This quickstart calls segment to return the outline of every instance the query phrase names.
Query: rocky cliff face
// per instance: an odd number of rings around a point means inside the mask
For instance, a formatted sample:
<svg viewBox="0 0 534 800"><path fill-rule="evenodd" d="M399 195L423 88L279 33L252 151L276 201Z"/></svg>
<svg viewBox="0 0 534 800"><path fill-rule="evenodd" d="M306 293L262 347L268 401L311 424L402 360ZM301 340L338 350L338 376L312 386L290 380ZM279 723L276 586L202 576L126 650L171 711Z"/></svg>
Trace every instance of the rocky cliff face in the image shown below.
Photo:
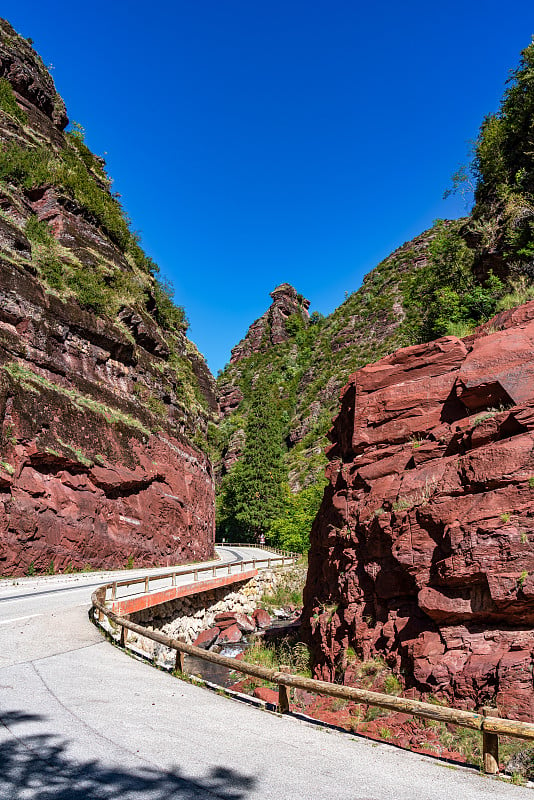
<svg viewBox="0 0 534 800"><path fill-rule="evenodd" d="M301 316L307 321L309 315L308 310L310 303L289 284L283 283L274 289L271 293L272 302L268 310L257 320L251 325L244 339L232 349L230 363L234 364L252 354L264 351L275 345L279 344L288 340L292 334L287 327L286 323L290 316L294 314Z"/></svg>
<svg viewBox="0 0 534 800"><path fill-rule="evenodd" d="M137 564L173 563L211 555L214 530L214 494L211 465L201 449L208 420L216 405L213 381L202 357L185 335L185 320L156 276L157 267L143 253L109 187L103 161L87 150L80 132L65 134L66 109L38 55L4 20L0 25L0 574L84 567L118 567L132 561Z"/></svg>
<svg viewBox="0 0 534 800"><path fill-rule="evenodd" d="M329 483L313 529L305 603L305 631L315 653L315 675L330 680L352 680L344 658L349 645L365 660L380 653L410 687L423 694L430 693L470 708L494 700L504 715L533 720L534 595L534 302L513 311L503 312L465 340L447 336L432 343L405 348L355 373L343 391L341 411L330 434Z"/></svg>
<svg viewBox="0 0 534 800"><path fill-rule="evenodd" d="M293 314L307 322L309 317L308 310L310 302L301 295L289 284L283 283L274 289L271 293L272 303L265 313L251 325L245 337L232 349L229 372L218 382L220 413L223 418L235 411L243 399L243 394L239 386L241 371L238 366L240 362L256 354L263 353L270 350L275 346L288 341L293 335L286 323Z"/></svg>
<svg viewBox="0 0 534 800"><path fill-rule="evenodd" d="M282 369L282 363L288 357L296 362L298 348L295 342L295 330L307 328L309 323L309 302L289 284L283 283L271 292L272 303L264 314L250 326L245 337L233 348L230 362L218 381L218 397L223 432L221 437L220 456L217 466L219 475L225 475L241 456L245 442L244 430L248 404L251 392L259 376L269 371L277 376ZM293 404L292 392L288 391L288 405L292 410ZM228 422L224 431L224 421ZM284 377L280 375L281 383Z"/></svg>

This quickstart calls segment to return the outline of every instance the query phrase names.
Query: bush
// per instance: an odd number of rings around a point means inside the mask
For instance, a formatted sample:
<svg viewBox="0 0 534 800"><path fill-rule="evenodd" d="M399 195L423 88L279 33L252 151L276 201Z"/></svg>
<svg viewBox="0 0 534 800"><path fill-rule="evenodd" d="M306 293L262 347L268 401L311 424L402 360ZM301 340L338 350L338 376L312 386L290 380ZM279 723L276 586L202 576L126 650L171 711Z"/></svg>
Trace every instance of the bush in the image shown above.
<svg viewBox="0 0 534 800"><path fill-rule="evenodd" d="M80 268L71 272L67 279L67 284L74 293L81 306L98 314L110 313L112 310L112 299L111 294L101 277L101 276L89 269Z"/></svg>
<svg viewBox="0 0 534 800"><path fill-rule="evenodd" d="M6 113L13 117L23 125L27 123L27 115L18 105L11 85L8 80L4 78L0 78L0 108Z"/></svg>
<svg viewBox="0 0 534 800"><path fill-rule="evenodd" d="M415 341L429 341L441 336L460 333L464 335L475 326L487 320L496 312L499 299L504 294L505 288L503 282L491 272L483 283L476 276L474 270L475 253L465 242L462 228L464 224L461 220L452 223L438 222L435 227L435 235L429 247L429 258L426 265L418 270L409 272L404 278L402 286L405 305L412 309L412 328L411 335Z"/></svg>
<svg viewBox="0 0 534 800"><path fill-rule="evenodd" d="M324 487L323 482L319 482L294 494L290 490L289 485L285 484L284 489L283 508L282 513L273 520L268 531L268 540L278 547L295 552L307 552L310 545L309 534L322 499Z"/></svg>
<svg viewBox="0 0 534 800"><path fill-rule="evenodd" d="M173 301L173 290L172 283L165 279L155 278L153 293L156 306L154 313L159 324L165 329L185 332L188 326L188 322L183 307L175 305Z"/></svg>

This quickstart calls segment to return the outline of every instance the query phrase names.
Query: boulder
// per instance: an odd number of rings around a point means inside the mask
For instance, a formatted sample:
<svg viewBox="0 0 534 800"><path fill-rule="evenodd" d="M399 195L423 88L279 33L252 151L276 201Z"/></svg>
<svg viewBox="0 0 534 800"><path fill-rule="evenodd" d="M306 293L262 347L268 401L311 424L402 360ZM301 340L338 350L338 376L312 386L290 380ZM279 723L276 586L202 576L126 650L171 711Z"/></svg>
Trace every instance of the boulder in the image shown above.
<svg viewBox="0 0 534 800"><path fill-rule="evenodd" d="M254 621L247 615L243 613L237 613L235 619L236 619L236 623L240 630L244 633L253 633L256 629L256 625Z"/></svg>
<svg viewBox="0 0 534 800"><path fill-rule="evenodd" d="M217 644L221 645L231 643L236 643L240 642L242 638L242 633L236 624L230 626L221 632L217 640Z"/></svg>
<svg viewBox="0 0 534 800"><path fill-rule="evenodd" d="M257 627L261 629L268 628L271 624L271 618L267 611L263 610L265 609L257 608L253 613L252 617L255 621Z"/></svg>
<svg viewBox="0 0 534 800"><path fill-rule="evenodd" d="M193 643L193 645L204 649L209 649L210 646L215 643L221 631L218 627L212 627L201 632L197 637Z"/></svg>

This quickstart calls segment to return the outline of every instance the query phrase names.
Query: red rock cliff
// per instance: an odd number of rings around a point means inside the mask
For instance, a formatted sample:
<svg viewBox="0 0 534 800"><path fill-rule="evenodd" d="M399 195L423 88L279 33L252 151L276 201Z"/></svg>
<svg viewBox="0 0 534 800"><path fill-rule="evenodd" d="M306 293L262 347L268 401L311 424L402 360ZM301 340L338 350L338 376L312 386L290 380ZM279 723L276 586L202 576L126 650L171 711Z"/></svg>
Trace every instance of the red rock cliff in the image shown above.
<svg viewBox="0 0 534 800"><path fill-rule="evenodd" d="M534 719L534 302L515 310L503 313L464 341L450 336L428 344L405 348L355 373L343 391L341 411L331 432L329 483L313 529L305 601L305 633L313 645L316 676L329 680L349 680L344 654L349 644L365 660L381 653L406 683L422 694L433 693L461 706L471 707L495 700L502 714L522 719Z"/></svg>
<svg viewBox="0 0 534 800"><path fill-rule="evenodd" d="M27 41L18 36L5 21L0 21L0 134L2 179L0 194L0 574L83 567L120 567L132 559L136 565L168 564L207 557L214 551L214 490L210 462L194 442L201 443L211 410L216 408L213 379L194 345L185 338L184 326L153 278L153 267L126 226L117 201L112 198L102 162L77 139L62 133L67 121L65 109L44 66Z"/></svg>

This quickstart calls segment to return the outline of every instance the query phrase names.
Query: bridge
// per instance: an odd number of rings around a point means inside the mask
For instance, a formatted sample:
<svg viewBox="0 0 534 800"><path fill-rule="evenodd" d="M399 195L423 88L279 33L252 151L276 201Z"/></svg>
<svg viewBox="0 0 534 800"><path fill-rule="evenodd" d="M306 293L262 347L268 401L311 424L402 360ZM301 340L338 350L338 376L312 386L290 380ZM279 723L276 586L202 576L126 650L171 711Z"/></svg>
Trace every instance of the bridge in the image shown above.
<svg viewBox="0 0 534 800"><path fill-rule="evenodd" d="M148 577L158 592L158 579L167 569L3 580L0 584L0 798L4 800L182 800L205 798L236 800L442 800L521 800L532 797L532 790L480 775L475 771L329 729L289 715L278 716L182 681L131 657L107 642L88 618L92 592L103 584ZM196 568L214 569L237 575L241 562L267 555L252 548L220 548L220 560ZM186 567L175 569L173 592L192 580Z"/></svg>

